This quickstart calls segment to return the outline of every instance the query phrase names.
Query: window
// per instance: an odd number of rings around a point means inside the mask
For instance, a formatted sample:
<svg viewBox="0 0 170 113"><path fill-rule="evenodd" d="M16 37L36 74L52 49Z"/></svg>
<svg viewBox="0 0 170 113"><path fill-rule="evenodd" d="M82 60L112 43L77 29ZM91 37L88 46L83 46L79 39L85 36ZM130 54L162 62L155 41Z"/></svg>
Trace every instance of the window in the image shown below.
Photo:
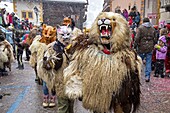
<svg viewBox="0 0 170 113"><path fill-rule="evenodd" d="M31 19L33 18L33 13L32 12L28 12L28 18L32 18Z"/></svg>
<svg viewBox="0 0 170 113"><path fill-rule="evenodd" d="M22 12L22 18L26 18L26 12Z"/></svg>
<svg viewBox="0 0 170 113"><path fill-rule="evenodd" d="M23 19L28 18L29 19L33 19L33 12L31 11L21 11L21 14L22 18L25 18Z"/></svg>

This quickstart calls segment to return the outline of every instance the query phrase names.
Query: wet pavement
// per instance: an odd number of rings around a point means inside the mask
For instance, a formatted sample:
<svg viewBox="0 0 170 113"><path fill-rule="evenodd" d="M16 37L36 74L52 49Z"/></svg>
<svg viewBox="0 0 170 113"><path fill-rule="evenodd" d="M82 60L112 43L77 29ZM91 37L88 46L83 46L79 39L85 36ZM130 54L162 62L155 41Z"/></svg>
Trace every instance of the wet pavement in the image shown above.
<svg viewBox="0 0 170 113"><path fill-rule="evenodd" d="M9 74L8 76L0 76L0 83L1 81L0 88L0 94L4 94L3 98L1 99L0 100L0 113L52 113L57 113L57 107L53 108L43 108L42 105L42 86L35 83L35 74L33 69L29 66L28 62L24 62L24 66L25 68L26 69L22 70L15 69L17 66L16 62L12 64L12 70ZM167 77L163 78L156 78L152 76L154 75L151 76L151 80L148 84L144 81L144 77L142 74L141 81L141 88L142 92L141 97L141 104L139 109L136 113L170 113L170 78Z"/></svg>
<svg viewBox="0 0 170 113"><path fill-rule="evenodd" d="M35 83L35 74L33 69L29 66L28 62L24 62L24 70L22 70L14 69L18 66L17 65L16 63L13 63L12 67L12 71L10 72L8 76L1 76L0 79L1 84L0 85L0 94L8 94L4 96L2 97L4 98L0 99L0 113L57 113L57 107L53 108L46 108L46 109L42 107L42 99L43 95L42 90L42 86Z"/></svg>

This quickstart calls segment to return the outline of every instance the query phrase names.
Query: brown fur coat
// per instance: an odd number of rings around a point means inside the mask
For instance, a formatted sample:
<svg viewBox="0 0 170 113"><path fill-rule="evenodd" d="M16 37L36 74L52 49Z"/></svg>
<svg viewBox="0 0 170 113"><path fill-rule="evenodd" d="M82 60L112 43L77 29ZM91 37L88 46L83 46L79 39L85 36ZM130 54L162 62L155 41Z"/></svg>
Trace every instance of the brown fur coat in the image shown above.
<svg viewBox="0 0 170 113"><path fill-rule="evenodd" d="M141 67L142 63L141 58L137 56L136 52L130 49L130 37L128 25L125 19L121 15L108 12L102 12L96 19L92 27L88 37L84 36L80 36L75 40L75 44L71 48L73 55L70 63L68 67L64 69L64 79L66 87L66 91L65 92L68 97L74 99L78 98L82 98L83 106L87 109L97 112L101 113L108 112L113 109L115 113L135 111L138 107L140 103L140 81ZM109 51L111 51L109 55L104 53L104 45L110 45ZM103 26L101 21L105 22L103 21L107 20ZM106 38L106 35L110 36ZM131 108L133 104L133 109Z"/></svg>

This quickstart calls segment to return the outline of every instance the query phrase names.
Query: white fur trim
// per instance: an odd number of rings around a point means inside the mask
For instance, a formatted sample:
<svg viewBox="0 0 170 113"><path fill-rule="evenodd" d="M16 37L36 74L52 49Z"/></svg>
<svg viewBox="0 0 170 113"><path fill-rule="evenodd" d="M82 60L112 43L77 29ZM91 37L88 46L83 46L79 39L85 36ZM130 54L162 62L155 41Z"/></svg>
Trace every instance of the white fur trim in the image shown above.
<svg viewBox="0 0 170 113"><path fill-rule="evenodd" d="M74 77L70 78L71 79L67 82L66 87L65 93L69 98L74 99L81 97L82 97L82 81L80 77L78 76L72 76Z"/></svg>

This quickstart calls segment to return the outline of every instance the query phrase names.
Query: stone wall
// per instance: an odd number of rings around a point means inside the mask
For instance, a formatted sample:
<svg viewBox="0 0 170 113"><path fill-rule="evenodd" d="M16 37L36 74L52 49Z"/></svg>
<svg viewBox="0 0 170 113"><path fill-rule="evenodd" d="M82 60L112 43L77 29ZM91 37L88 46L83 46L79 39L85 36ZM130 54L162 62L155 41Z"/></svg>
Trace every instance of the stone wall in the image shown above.
<svg viewBox="0 0 170 113"><path fill-rule="evenodd" d="M84 5L86 4L81 3L77 3L61 2L43 2L43 22L46 24L53 25L51 26L56 26L57 24L61 25L62 23L62 19L63 21L64 16L69 16L73 18L75 20L76 26L77 27L81 29L82 29L83 22L86 20L83 18L85 13Z"/></svg>

